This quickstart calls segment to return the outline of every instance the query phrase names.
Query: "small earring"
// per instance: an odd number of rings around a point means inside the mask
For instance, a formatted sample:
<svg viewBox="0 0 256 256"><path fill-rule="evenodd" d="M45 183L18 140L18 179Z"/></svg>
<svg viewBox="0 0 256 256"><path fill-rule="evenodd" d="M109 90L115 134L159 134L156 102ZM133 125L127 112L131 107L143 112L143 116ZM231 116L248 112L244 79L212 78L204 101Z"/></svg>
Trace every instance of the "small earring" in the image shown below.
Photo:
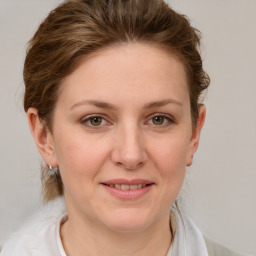
<svg viewBox="0 0 256 256"><path fill-rule="evenodd" d="M59 169L58 167L54 168L50 165L49 166L49 175L52 176L56 175L58 173Z"/></svg>

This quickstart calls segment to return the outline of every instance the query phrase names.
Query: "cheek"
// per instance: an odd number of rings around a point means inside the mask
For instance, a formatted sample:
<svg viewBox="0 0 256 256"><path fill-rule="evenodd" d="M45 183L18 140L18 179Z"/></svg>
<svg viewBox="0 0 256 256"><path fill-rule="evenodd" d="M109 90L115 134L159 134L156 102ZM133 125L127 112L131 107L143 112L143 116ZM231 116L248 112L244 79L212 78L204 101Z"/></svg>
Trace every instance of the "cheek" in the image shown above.
<svg viewBox="0 0 256 256"><path fill-rule="evenodd" d="M189 142L188 138L185 133L183 136L174 135L174 134L162 140L151 141L150 156L153 162L160 174L162 180L161 184L165 184L164 188L170 196L175 195L178 193L183 183L186 167L186 163L187 153L189 146Z"/></svg>
<svg viewBox="0 0 256 256"><path fill-rule="evenodd" d="M153 161L159 165L159 166L166 167L163 169L173 169L175 172L175 167L185 167L186 165L186 160L187 154L189 147L189 140L185 138L187 137L186 135L182 138L181 136L177 136L173 134L168 137L158 140L151 141L150 146L150 150L149 150L151 157L155 160ZM178 172L179 168L177 168Z"/></svg>
<svg viewBox="0 0 256 256"><path fill-rule="evenodd" d="M109 143L105 142L100 139L93 139L92 136L86 136L82 133L77 133L68 137L64 140L60 132L58 136L56 146L56 154L58 162L63 178L64 183L67 179L73 180L76 179L81 181L85 179L93 179L108 156L109 149L108 148Z"/></svg>
<svg viewBox="0 0 256 256"><path fill-rule="evenodd" d="M155 168L159 174L158 177L159 191L158 196L162 199L158 202L163 208L166 213L169 209L176 199L181 189L184 180L186 167L186 155L188 144L186 139L182 138L177 135L171 134L164 139L160 140L151 140L150 155Z"/></svg>

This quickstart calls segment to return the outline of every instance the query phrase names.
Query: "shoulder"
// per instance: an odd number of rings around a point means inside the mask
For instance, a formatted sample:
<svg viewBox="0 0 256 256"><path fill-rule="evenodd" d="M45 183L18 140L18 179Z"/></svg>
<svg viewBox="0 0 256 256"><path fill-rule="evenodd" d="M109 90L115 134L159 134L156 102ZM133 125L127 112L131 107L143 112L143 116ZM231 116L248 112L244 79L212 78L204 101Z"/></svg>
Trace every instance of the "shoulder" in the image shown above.
<svg viewBox="0 0 256 256"><path fill-rule="evenodd" d="M204 238L207 248L209 256L245 256L247 255L243 254L235 252L228 248L212 240L205 236L204 237ZM249 256L248 254L247 256Z"/></svg>
<svg viewBox="0 0 256 256"><path fill-rule="evenodd" d="M15 233L12 236L2 248L1 256L23 256L32 255L34 256L57 255L56 251L57 249L56 235L58 223L61 216L65 214L66 210L65 208L63 199L58 199L43 207L40 211L27 222Z"/></svg>
<svg viewBox="0 0 256 256"><path fill-rule="evenodd" d="M176 230L174 241L174 248L177 252L184 251L184 245L186 245L186 251L189 251L190 255L201 256L250 256L235 252L228 248L210 239L202 234L202 233L192 220L186 213L174 208L172 211L175 214ZM176 254L179 255L181 254Z"/></svg>

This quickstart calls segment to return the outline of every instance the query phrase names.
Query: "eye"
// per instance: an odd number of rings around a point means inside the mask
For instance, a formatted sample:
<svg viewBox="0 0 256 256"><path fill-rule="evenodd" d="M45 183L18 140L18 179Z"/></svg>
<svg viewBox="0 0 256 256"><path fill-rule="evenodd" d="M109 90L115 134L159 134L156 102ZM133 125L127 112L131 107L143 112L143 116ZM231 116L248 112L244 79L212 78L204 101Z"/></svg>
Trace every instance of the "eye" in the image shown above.
<svg viewBox="0 0 256 256"><path fill-rule="evenodd" d="M83 124L88 127L95 128L99 128L103 126L108 124L108 123L103 117L99 116L90 116L88 117L87 117L82 120L82 124Z"/></svg>
<svg viewBox="0 0 256 256"><path fill-rule="evenodd" d="M164 117L162 116L156 116L152 118L152 120L153 124L157 125L161 125L166 121Z"/></svg>
<svg viewBox="0 0 256 256"><path fill-rule="evenodd" d="M164 127L169 125L173 123L174 123L173 119L167 115L159 114L154 115L156 116L150 117L152 118L148 121L148 125L149 124L156 126L160 126Z"/></svg>
<svg viewBox="0 0 256 256"><path fill-rule="evenodd" d="M89 122L92 126L100 126L103 120L101 117L92 117L88 120Z"/></svg>

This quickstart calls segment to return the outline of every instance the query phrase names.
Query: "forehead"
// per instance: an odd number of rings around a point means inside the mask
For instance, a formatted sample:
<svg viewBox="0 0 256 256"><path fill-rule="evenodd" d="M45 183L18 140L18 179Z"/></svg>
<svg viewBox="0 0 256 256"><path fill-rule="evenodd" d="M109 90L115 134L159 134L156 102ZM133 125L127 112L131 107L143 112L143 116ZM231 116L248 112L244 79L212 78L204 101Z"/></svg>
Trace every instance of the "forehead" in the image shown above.
<svg viewBox="0 0 256 256"><path fill-rule="evenodd" d="M188 99L188 93L185 68L178 57L165 49L158 46L153 45L129 43L121 45L108 47L100 50L83 59L76 69L67 77L65 78L60 86L60 97L65 98L66 104L72 104L76 101L87 98L119 101L122 103L132 99L135 103L137 99L141 102L159 100L159 98L166 98L169 96L174 98L174 100L185 101Z"/></svg>

